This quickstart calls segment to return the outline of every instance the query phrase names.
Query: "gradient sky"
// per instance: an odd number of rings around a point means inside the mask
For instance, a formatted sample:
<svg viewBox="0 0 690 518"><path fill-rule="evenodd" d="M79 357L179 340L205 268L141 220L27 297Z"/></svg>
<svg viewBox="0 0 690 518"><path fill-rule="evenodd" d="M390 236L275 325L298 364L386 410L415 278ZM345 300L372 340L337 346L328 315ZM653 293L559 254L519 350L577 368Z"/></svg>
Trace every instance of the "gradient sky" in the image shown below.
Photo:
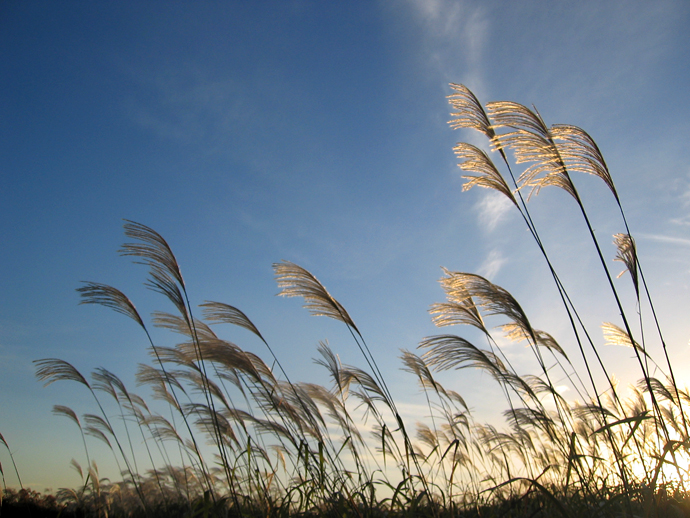
<svg viewBox="0 0 690 518"><path fill-rule="evenodd" d="M518 215L491 193L477 189L464 194L452 147L460 139L484 144L474 133L449 130L448 82L465 83L483 101L509 100L536 106L547 123L578 124L595 138L607 161L625 207L681 383L690 382L690 31L690 3L679 1L533 1L529 2L425 0L355 1L51 2L6 0L0 4L0 431L10 445L25 485L40 489L78 483L68 461L73 457L83 463L78 433L72 422L50 415L53 404L69 405L79 412L95 411L82 388L59 382L45 389L35 380L32 360L49 357L66 359L86 374L100 365L114 371L133 389L136 364L147 360L145 335L128 319L102 308L80 305L76 289L84 279L111 284L126 292L144 315L172 307L144 288L145 269L118 255L124 218L144 223L164 235L177 255L194 303L215 299L241 308L269 340L292 379L326 383L326 375L311 364L319 340L327 340L345 363L364 364L340 323L307 315L299 300L278 298L271 264L285 258L311 270L348 310L369 343L410 423L421 417L411 375L400 371L399 348L414 349L424 336L456 330L436 330L426 310L443 299L440 267L483 274L515 294L536 327L553 333L568 352L574 347L544 264ZM529 202L558 268L601 345L605 361L626 384L638 379L629 350L604 346L598 323L619 320L572 200L564 192L547 189ZM609 192L596 177L575 178L609 259L615 256L610 235L623 231ZM464 395L478 418L494 419L505 406L486 375L463 371L442 376L447 385ZM257 341L242 329L219 329L220 336L265 356ZM536 372L520 344L506 349L520 372ZM0 456L8 484L16 485L6 450ZM107 454L99 453L102 474L109 475ZM175 337L159 333L160 342L171 345Z"/></svg>

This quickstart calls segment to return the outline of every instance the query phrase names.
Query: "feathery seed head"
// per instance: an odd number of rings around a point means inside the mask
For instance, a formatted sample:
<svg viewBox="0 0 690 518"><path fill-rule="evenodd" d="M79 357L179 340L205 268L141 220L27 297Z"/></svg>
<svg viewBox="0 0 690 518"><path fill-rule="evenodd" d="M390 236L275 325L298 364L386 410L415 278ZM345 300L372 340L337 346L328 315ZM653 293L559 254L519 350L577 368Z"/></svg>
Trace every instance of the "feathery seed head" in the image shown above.
<svg viewBox="0 0 690 518"><path fill-rule="evenodd" d="M638 266L636 247L634 239L628 234L619 233L614 235L614 243L617 248L617 254L614 260L623 262L627 268L618 275L618 279L627 271L629 272L637 295L639 299L639 289Z"/></svg>
<svg viewBox="0 0 690 518"><path fill-rule="evenodd" d="M474 129L484 134L491 140L495 136L494 131L486 114L482 106L472 92L464 85L451 83L450 86L456 93L447 97L454 110L451 114L455 118L448 122L452 129L464 128L469 128Z"/></svg>
<svg viewBox="0 0 690 518"><path fill-rule="evenodd" d="M454 151L457 157L463 161L458 166L464 171L469 171L476 174L464 175L462 177L468 180L463 186L463 191L467 191L476 185L482 187L496 190L507 197L517 207L517 203L511 190L498 170L486 153L473 145L466 143L459 143L454 147Z"/></svg>
<svg viewBox="0 0 690 518"><path fill-rule="evenodd" d="M82 384L91 390L90 385L77 369L67 362L59 359L51 358L36 360L33 363L37 365L36 376L39 380L44 382L45 387L56 381L66 380L67 381L75 381Z"/></svg>
<svg viewBox="0 0 690 518"><path fill-rule="evenodd" d="M344 307L334 299L322 284L307 270L291 262L284 260L280 263L274 263L274 269L278 286L281 290L277 295L287 297L302 297L305 302L304 307L309 310L312 315L319 316L326 316L343 322L354 330L358 332L357 328Z"/></svg>
<svg viewBox="0 0 690 518"><path fill-rule="evenodd" d="M122 292L113 287L103 284L92 282L83 281L84 286L77 289L82 298L79 304L98 304L112 309L131 318L142 327L145 327L143 322L134 305Z"/></svg>

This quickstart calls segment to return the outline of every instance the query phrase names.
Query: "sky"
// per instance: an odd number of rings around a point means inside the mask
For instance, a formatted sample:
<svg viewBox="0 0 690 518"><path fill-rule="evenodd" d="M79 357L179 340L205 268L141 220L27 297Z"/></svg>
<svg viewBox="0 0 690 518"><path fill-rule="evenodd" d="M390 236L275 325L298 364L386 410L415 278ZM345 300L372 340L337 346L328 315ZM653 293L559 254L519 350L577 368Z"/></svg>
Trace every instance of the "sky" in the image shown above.
<svg viewBox="0 0 690 518"><path fill-rule="evenodd" d="M68 463L82 454L75 425L50 413L54 404L69 405L80 413L95 411L86 392L65 382L44 387L35 379L33 360L56 357L70 362L85 374L102 365L117 374L133 389L136 364L148 361L145 336L131 321L102 307L78 305L81 280L108 283L126 292L143 315L173 309L145 287L146 269L119 255L124 218L148 225L165 237L178 258L193 304L217 300L241 308L265 335L293 380L328 383L327 375L312 363L319 340L326 340L346 364L365 365L341 323L310 316L297 299L279 298L271 264L286 259L309 269L347 309L367 341L407 419L419 420L422 400L409 373L401 372L400 349L414 350L424 337L449 332L465 337L467 330L434 328L428 306L444 300L440 268L481 274L513 293L536 327L552 333L568 353L576 350L543 261L517 213L493 192L477 189L466 192L452 147L461 140L489 148L476 132L450 130L449 83L465 83L482 102L505 100L536 107L547 124L566 123L582 127L597 141L611 171L631 227L674 365L683 384L690 382L690 102L690 4L682 0L637 1L527 2L426 0L198 2L3 1L0 12L0 431L10 446L24 485L40 490L78 484L78 477ZM529 204L558 270L590 327L620 320L573 200L565 192L547 187ZM579 175L576 182L609 262L616 256L611 235L624 231L609 192L599 179ZM443 382L466 398L477 420L499 420L504 404L487 375L465 370L442 374ZM638 378L630 350L608 346L597 331L603 357L624 384ZM261 344L242 329L218 328L219 335L265 357ZM524 346L505 344L507 354L522 373L535 373ZM0 449L7 485L17 485L7 450ZM630 311L635 310L627 277L618 280ZM172 345L175 338L158 331L160 342ZM108 475L108 460L103 452L98 460ZM608 262L615 275L624 267Z"/></svg>

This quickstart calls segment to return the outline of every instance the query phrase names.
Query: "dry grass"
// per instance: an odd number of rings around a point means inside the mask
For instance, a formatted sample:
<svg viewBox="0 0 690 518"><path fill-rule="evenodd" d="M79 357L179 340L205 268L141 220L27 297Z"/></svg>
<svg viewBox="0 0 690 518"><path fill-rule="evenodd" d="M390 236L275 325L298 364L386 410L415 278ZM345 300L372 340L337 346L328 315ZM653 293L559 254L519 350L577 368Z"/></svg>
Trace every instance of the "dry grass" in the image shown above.
<svg viewBox="0 0 690 518"><path fill-rule="evenodd" d="M588 134L572 125L547 126L537 111L511 102L490 103L486 109L463 85L453 85L451 127L478 130L503 162L498 167L484 150L462 143L454 147L469 187L490 188L507 197L524 220L556 286L572 329L572 343L560 345L549 333L534 328L519 302L505 289L476 274L445 270L441 281L447 300L431 306L432 319L438 327L467 326L481 331L482 345L450 333L422 339L420 355L405 350L401 367L419 381L431 418L414 429L404 422L367 343L347 311L312 273L288 261L273 265L282 296L301 297L311 314L333 318L346 326L363 357L366 369L342 364L326 344L320 344L318 364L326 370L332 382L328 387L290 380L266 339L242 310L216 301L202 304L205 321L197 318L174 254L163 237L144 225L127 221L124 232L130 240L120 251L149 267L148 286L174 304L176 314L155 313L152 325L175 332L181 339L175 347L157 346L133 303L115 287L89 282L79 289L83 303L101 305L130 317L147 335L154 364L140 367L137 378L157 402L150 406L106 369L96 369L88 379L64 360L37 360L37 377L47 385L56 381L76 381L92 394L99 413L79 416L67 406L55 406L55 413L71 419L81 432L88 466L74 465L84 480L80 488L61 490L56 497L66 510L96 516L291 516L688 516L688 390L678 386L618 194L601 152ZM556 186L568 192L580 210L621 315L621 322L603 324L608 342L631 347L640 367L640 382L625 401L598 353L598 349L542 243L522 192ZM652 308L653 326L628 317L572 175L593 174L606 183L620 212L623 232L614 236L619 255L633 284L637 307ZM441 385L434 375L437 370L480 368L494 379L506 398L505 424L502 428L476 422L461 394ZM251 331L265 344L273 369L261 358L216 335L213 324L232 324ZM122 482L101 479L89 452L87 436L105 442L121 469ZM526 343L538 369L534 374L517 373L499 345L507 340ZM564 399L552 380L567 377L580 395L580 403ZM652 340L662 343L662 358L655 361L647 351ZM143 444L148 469L144 470L134 444ZM585 372L576 372L568 356L580 357ZM652 337L633 329L654 329ZM515 166L525 167L518 176L512 174ZM594 380L609 380L602 388Z"/></svg>

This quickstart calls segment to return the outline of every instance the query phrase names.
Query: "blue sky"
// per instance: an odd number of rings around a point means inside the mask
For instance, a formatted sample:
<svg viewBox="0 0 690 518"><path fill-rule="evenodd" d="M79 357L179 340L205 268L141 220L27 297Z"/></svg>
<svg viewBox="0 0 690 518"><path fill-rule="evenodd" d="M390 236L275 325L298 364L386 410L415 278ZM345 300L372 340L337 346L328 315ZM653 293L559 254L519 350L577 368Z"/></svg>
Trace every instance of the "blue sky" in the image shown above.
<svg viewBox="0 0 690 518"><path fill-rule="evenodd" d="M482 101L509 100L536 106L548 124L571 123L588 130L603 151L629 218L674 360L684 380L689 380L690 257L689 40L690 5L683 1L633 2L527 2L412 0L328 3L298 0L243 2L3 2L0 11L0 349L0 431L12 447L24 483L39 489L77 483L68 461L81 453L76 429L49 413L54 404L66 404L81 412L93 411L80 388L58 383L45 390L35 379L32 360L48 357L64 358L86 373L101 365L115 372L133 387L136 363L147 360L145 338L127 319L101 308L80 305L75 289L83 279L111 284L127 293L143 314L172 308L144 288L145 270L118 255L124 217L151 226L168 239L179 260L194 303L215 299L242 308L268 338L293 379L326 383L326 376L310 364L319 340L327 340L346 363L364 364L338 322L310 317L297 300L277 298L271 264L286 258L312 271L345 306L369 342L388 382L415 422L415 402L410 375L399 371L398 349L414 349L423 337L436 333L426 309L443 298L440 268L480 273L514 293L538 328L552 332L566 349L573 345L544 266L519 217L490 193L476 189L465 194L451 146L461 140L484 144L475 134L449 130L448 82L465 83ZM600 321L616 321L616 313L575 208L565 193L547 189L530 202L556 263L594 330ZM622 230L609 193L596 178L576 179L610 260L616 254L609 236ZM494 417L490 379L463 371L443 379L466 398L478 416ZM629 351L608 347L602 352L624 382L637 380ZM224 329L222 336L263 355L259 345L241 330ZM534 372L519 345L509 351L523 372ZM8 483L14 484L5 450L0 452Z"/></svg>

